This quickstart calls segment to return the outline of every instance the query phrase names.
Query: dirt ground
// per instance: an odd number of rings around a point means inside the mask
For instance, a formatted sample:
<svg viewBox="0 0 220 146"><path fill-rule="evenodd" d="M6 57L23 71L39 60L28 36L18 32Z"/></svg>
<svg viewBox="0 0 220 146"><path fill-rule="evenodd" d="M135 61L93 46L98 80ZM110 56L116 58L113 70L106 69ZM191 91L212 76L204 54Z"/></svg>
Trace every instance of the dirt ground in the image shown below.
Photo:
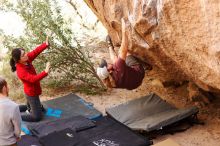
<svg viewBox="0 0 220 146"><path fill-rule="evenodd" d="M164 88L160 82L155 76L159 75L152 70L147 73L145 77L144 82L138 89L130 91L122 89L112 89L101 95L87 95L79 93L75 93L87 101L93 103L95 108L96 108L100 111L105 115L105 109L128 101L148 94L152 92L156 93L168 102L174 105L179 108L187 107L195 104L187 100L188 92L187 89L187 84L181 86L177 88L173 87ZM205 125L195 125L186 131L178 133L172 135L168 134L159 136L152 141L155 143L162 141L168 138L172 139L182 146L220 146L220 106L220 99L215 99L211 104L206 106L207 107L200 108L199 117L200 120L205 122ZM44 96L44 100L50 99L49 97L45 98ZM62 94L68 94L63 92Z"/></svg>
<svg viewBox="0 0 220 146"><path fill-rule="evenodd" d="M187 87L187 83L181 86L177 87L171 86L166 88L162 85L159 77L163 75L155 69L152 70L147 72L146 71L146 75L142 85L137 89L132 91L121 89L115 89L109 90L105 93L101 95L87 95L79 93L75 93L87 101L93 103L95 108L96 108L100 111L105 115L105 109L128 101L148 94L152 92L157 94L168 102L174 105L179 108L191 106L196 104L187 99L188 95ZM153 140L154 144L164 140L168 138L172 139L182 146L220 146L220 98L216 98L208 105L204 107L200 108L199 117L200 120L205 122L205 125L196 125L184 132L177 133L173 135L168 134L160 136ZM99 59L103 57L108 60L108 53L100 49L99 51L96 50L94 57ZM48 97L43 97L43 100L51 99ZM56 96L63 94L67 94L67 92L63 92Z"/></svg>
<svg viewBox="0 0 220 146"><path fill-rule="evenodd" d="M87 101L94 103L94 107L96 108L104 114L105 114L105 108L109 108L133 99L146 95L151 92L153 92L161 96L161 97L177 107L181 108L194 105L195 104L190 102L184 97L187 97L186 85L176 88L172 87L166 88L162 87L159 81L154 76L154 71L150 71L150 72L146 74L145 80L142 86L137 89L133 91L124 90L118 89L114 89L100 96L90 96L81 94L77 94L82 97ZM216 103L220 102L220 98L215 101L208 106L201 109L200 108L199 119L205 122L205 125L196 125L184 132L177 133L173 135L166 135L160 136L153 140L155 144L156 143L171 137L175 141L182 146L220 146L220 124L219 126L220 118L220 107Z"/></svg>

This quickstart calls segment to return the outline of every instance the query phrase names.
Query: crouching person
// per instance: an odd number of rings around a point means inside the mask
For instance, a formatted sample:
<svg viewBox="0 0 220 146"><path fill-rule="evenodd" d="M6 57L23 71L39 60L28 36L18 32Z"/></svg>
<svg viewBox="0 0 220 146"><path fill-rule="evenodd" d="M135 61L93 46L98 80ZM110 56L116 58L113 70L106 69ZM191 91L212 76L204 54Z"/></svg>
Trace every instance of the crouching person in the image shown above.
<svg viewBox="0 0 220 146"><path fill-rule="evenodd" d="M7 85L7 82L1 76L0 78L0 146L16 146L17 140L19 140L20 136L21 122L21 118L19 108L17 104L12 101L8 98L9 89Z"/></svg>
<svg viewBox="0 0 220 146"><path fill-rule="evenodd" d="M22 114L22 119L23 121L32 122L36 122L40 121L43 117L44 107L43 109L41 103L39 95L40 96L42 92L42 91L40 83L41 80L47 76L50 70L50 64L48 63L47 62L46 69L40 73L37 74L35 68L32 63L40 53L42 53L49 45L48 37L47 36L45 43L44 43L37 47L33 50L29 52L24 52L26 51L22 48L16 48L12 50L10 63L12 71L15 72L16 70L17 77L22 81L24 89L24 92L26 97L30 112L30 114ZM22 112L26 109L22 108L20 108L21 112Z"/></svg>

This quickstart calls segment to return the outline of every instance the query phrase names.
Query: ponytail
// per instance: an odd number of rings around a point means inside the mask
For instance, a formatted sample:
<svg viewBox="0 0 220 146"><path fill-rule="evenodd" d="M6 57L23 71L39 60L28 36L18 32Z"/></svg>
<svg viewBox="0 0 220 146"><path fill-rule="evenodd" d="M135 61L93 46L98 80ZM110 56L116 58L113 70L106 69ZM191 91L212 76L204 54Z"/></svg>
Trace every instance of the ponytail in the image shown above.
<svg viewBox="0 0 220 146"><path fill-rule="evenodd" d="M11 58L10 61L11 71L14 72L16 71L16 64L13 58Z"/></svg>
<svg viewBox="0 0 220 146"><path fill-rule="evenodd" d="M22 49L20 48L16 48L12 50L11 54L12 58L10 60L10 64L12 72L15 72L16 70L16 63L20 60L21 52Z"/></svg>

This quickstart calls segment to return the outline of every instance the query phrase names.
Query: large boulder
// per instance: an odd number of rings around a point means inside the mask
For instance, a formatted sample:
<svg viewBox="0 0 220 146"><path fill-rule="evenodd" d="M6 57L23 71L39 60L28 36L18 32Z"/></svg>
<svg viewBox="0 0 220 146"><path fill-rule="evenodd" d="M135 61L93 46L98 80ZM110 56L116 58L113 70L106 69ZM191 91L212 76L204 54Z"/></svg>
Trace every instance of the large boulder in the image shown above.
<svg viewBox="0 0 220 146"><path fill-rule="evenodd" d="M171 80L181 82L185 80L194 82L199 87L207 91L219 91L220 87L220 8L219 10L220 0L137 0L85 0L88 6L89 6L106 28L113 41L114 45L120 45L121 39L121 18L123 17L127 19L127 23L130 24L130 38L129 40L130 44L129 49L132 53L132 54L149 63L153 66L158 68L164 72L164 76L167 80Z"/></svg>

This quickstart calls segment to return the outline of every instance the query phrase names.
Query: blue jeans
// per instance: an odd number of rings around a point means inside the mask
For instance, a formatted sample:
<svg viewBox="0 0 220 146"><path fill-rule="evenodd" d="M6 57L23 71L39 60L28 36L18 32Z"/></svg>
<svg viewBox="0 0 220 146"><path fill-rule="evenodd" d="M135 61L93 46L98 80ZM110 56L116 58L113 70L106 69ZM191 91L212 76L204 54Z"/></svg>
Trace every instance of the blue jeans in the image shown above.
<svg viewBox="0 0 220 146"><path fill-rule="evenodd" d="M30 107L31 111L30 114L22 114L21 117L23 121L32 122L36 122L40 121L43 117L43 114L41 104L39 97L40 96L34 96L34 97L26 95L25 94L28 103Z"/></svg>

